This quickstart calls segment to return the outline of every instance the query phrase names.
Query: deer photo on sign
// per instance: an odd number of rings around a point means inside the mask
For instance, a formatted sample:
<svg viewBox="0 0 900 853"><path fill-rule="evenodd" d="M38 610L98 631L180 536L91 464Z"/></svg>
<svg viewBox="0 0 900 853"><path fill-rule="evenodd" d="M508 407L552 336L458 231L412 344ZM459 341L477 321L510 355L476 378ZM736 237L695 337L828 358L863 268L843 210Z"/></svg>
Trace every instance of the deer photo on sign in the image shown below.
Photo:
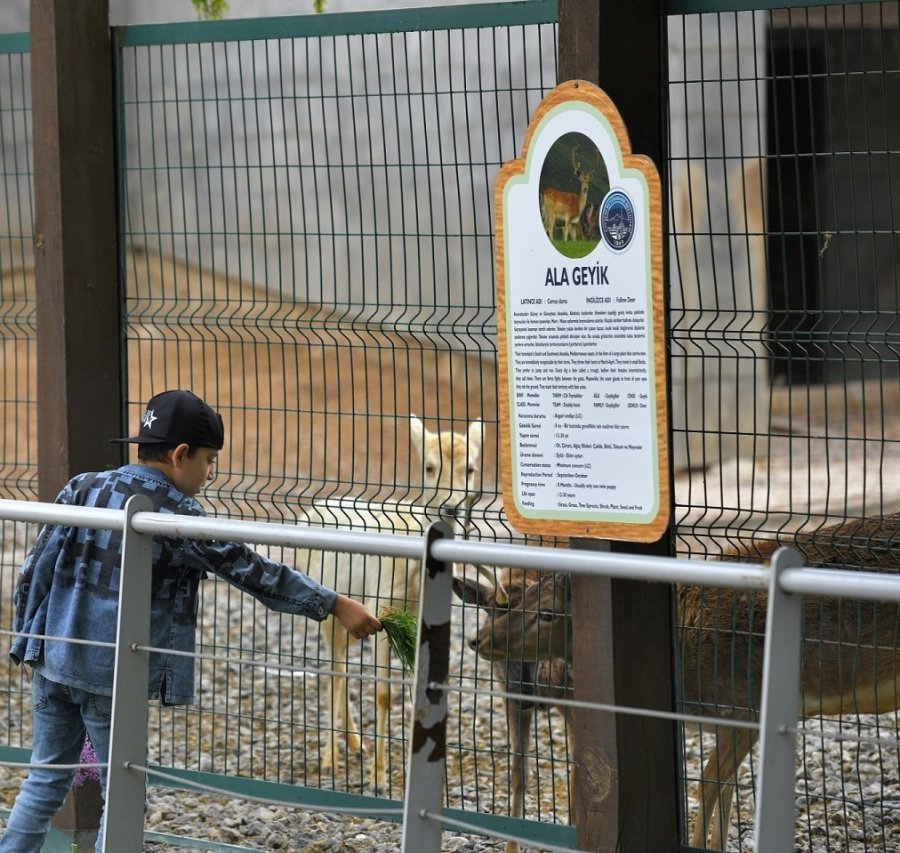
<svg viewBox="0 0 900 853"><path fill-rule="evenodd" d="M596 246L600 237L597 225L597 215L600 203L609 190L609 179L605 165L595 144L583 134L575 132L560 137L549 150L542 168L540 184L541 216L547 236L556 249L567 257L580 258L589 254Z"/></svg>

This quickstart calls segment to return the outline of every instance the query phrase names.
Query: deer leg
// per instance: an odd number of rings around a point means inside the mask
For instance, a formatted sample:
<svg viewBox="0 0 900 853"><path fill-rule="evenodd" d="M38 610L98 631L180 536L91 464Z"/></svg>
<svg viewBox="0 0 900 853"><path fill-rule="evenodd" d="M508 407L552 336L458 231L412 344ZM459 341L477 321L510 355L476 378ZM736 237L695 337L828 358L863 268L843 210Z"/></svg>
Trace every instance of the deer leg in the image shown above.
<svg viewBox="0 0 900 853"><path fill-rule="evenodd" d="M730 817L736 783L736 777L727 784L722 786L720 790L718 800L714 808L712 822L709 845L711 850L725 851L730 825Z"/></svg>
<svg viewBox="0 0 900 853"><path fill-rule="evenodd" d="M690 846L699 849L707 849L707 842L720 787L718 782L708 781L712 778L718 778L718 772L715 768L719 766L718 750L714 746L701 774L701 780L697 786L696 793L698 804L698 815L691 836Z"/></svg>
<svg viewBox="0 0 900 853"><path fill-rule="evenodd" d="M510 782L511 786L511 817L520 818L524 816L525 796L528 777L528 764L527 753L529 736L533 717L533 706L527 699L507 699L505 704L511 754ZM530 694L534 691L532 666L526 663L507 661L503 667L506 692L513 694ZM510 840L505 847L505 853L519 853L519 844Z"/></svg>
<svg viewBox="0 0 900 853"><path fill-rule="evenodd" d="M339 762L337 741L339 732L344 732L348 750L358 750L360 746L358 727L349 707L346 673L348 638L347 632L330 617L323 625L323 637L331 655L329 666L336 674L324 677L326 712L329 724L327 742L321 760L322 770L332 770Z"/></svg>
<svg viewBox="0 0 900 853"><path fill-rule="evenodd" d="M528 776L528 760L527 756L528 738L533 714L533 710L517 700L507 700L506 705L511 751L511 817L522 818L524 815L525 798ZM518 842L508 841L505 848L505 853L519 853Z"/></svg>
<svg viewBox="0 0 900 853"><path fill-rule="evenodd" d="M544 229L550 239L552 239L552 234L553 228L552 219L551 221L545 213L543 220Z"/></svg>
<svg viewBox="0 0 900 853"><path fill-rule="evenodd" d="M371 781L376 790L386 788L386 734L391 702L391 686L389 682L378 680L376 684L375 691L376 695L375 708L375 740L374 759ZM385 674L389 672L390 660L390 648L387 640L378 638L376 642L376 673Z"/></svg>
<svg viewBox="0 0 900 853"><path fill-rule="evenodd" d="M736 778L738 770L758 739L758 731L749 729L738 729L717 734L719 753L725 752L724 767L730 768L731 774L729 782L721 792L718 805L718 818L712 827L711 842L713 849L725 850L729 829L732 804L737 784ZM721 742L724 738L726 749L722 749Z"/></svg>
<svg viewBox="0 0 900 853"><path fill-rule="evenodd" d="M336 695L336 706L338 710L337 719L345 733L345 737L348 753L359 751L362 745L359 726L350 704L348 681L345 675L335 679ZM342 651L338 654L335 668L342 673L347 673L347 654L349 635L344 632Z"/></svg>
<svg viewBox="0 0 900 853"><path fill-rule="evenodd" d="M715 734L715 745L704 767L698 788L699 812L691 839L691 846L703 849L724 850L730 824L730 814L735 788L737 771L757 739L757 731L748 729L736 729L729 731L717 727ZM709 847L705 846L709 837Z"/></svg>
<svg viewBox="0 0 900 853"><path fill-rule="evenodd" d="M691 846L700 849L709 849L707 845L710 829L716 810L717 802L720 806L725 805L724 799L725 795L720 780L726 782L730 780L730 774L726 779L722 779L721 762L718 750L718 746L714 746L706 763L703 768L700 782L697 787L698 814L691 837ZM721 824L721 808L718 816Z"/></svg>
<svg viewBox="0 0 900 853"><path fill-rule="evenodd" d="M321 688L320 693L327 723L326 742L323 747L320 763L322 771L331 771L337 762L335 736L336 726L335 683L335 676L320 676L319 681ZM334 650L334 620L330 618L322 623L321 634L325 647L328 651L328 658L325 662L327 668L333 670L337 668Z"/></svg>

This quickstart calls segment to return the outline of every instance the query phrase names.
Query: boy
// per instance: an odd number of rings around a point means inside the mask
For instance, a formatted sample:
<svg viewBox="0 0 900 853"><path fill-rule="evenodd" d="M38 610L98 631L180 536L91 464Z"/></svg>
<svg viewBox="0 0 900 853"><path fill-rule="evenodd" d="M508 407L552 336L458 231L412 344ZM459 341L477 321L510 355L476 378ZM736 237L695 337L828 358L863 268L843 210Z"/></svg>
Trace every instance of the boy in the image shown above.
<svg viewBox="0 0 900 853"><path fill-rule="evenodd" d="M320 622L332 612L354 637L365 638L382 629L379 621L365 606L318 584L304 574L262 556L243 544L159 538L153 543L150 646L192 653L195 643L199 582L211 571L275 610L300 614ZM152 397L143 415L138 436L114 440L138 444L139 463L100 473L85 473L69 481L56 500L62 504L121 509L133 494L149 495L156 511L197 516L206 515L195 497L214 476L218 452L225 445L222 417L191 391L169 390ZM116 639L121 532L48 525L43 529L23 564L15 596L15 630L22 633L112 642ZM111 648L18 636L9 653L15 662L33 667L33 733L32 764L53 765L77 764L86 733L91 739L100 763L108 760L115 650ZM23 783L0 842L0 853L39 853L52 818L63 803L75 772L51 767L32 769ZM194 695L194 663L191 657L153 652L150 657L148 697L169 705L191 703ZM101 767L101 790L105 798L106 770ZM102 831L98 836L96 851L102 853Z"/></svg>

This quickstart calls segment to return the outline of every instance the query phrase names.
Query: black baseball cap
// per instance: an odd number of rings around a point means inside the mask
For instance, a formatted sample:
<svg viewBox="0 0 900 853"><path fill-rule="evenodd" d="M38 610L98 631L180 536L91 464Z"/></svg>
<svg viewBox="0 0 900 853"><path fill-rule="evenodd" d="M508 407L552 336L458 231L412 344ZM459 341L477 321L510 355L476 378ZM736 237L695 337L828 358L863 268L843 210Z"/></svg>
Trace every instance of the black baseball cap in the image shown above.
<svg viewBox="0 0 900 853"><path fill-rule="evenodd" d="M224 445L224 426L222 417L200 398L188 390L168 390L151 397L141 418L139 435L115 439L111 441L141 444L177 445L185 443L192 447L203 447L221 450Z"/></svg>

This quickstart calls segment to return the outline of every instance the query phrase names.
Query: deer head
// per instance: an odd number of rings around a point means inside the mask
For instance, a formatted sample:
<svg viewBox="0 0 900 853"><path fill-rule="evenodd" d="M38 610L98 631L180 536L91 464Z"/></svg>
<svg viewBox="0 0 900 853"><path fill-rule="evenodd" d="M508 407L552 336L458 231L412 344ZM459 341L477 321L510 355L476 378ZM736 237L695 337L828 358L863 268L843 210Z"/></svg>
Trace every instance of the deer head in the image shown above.
<svg viewBox="0 0 900 853"><path fill-rule="evenodd" d="M440 517L467 525L469 512L481 493L481 452L483 440L483 425L481 419L471 422L466 433L458 433L450 431L434 432L427 429L419 418L412 414L410 418L411 440L422 458L424 486L427 506L437 508Z"/></svg>
<svg viewBox="0 0 900 853"><path fill-rule="evenodd" d="M599 150L595 149L593 162L589 170L583 168L580 158L578 157L579 145L574 145L572 149L571 155L574 174L581 184L582 192L585 193L596 172L600 162L600 154Z"/></svg>
<svg viewBox="0 0 900 853"><path fill-rule="evenodd" d="M528 583L521 579L504 585L499 582L490 586L471 579L457 576L453 578L453 590L460 599L484 609L486 617L476 635L467 639L467 644L482 657L495 661L512 660L535 662L554 658L571 659L571 642L570 587L568 574L555 572L543 574L537 582Z"/></svg>

